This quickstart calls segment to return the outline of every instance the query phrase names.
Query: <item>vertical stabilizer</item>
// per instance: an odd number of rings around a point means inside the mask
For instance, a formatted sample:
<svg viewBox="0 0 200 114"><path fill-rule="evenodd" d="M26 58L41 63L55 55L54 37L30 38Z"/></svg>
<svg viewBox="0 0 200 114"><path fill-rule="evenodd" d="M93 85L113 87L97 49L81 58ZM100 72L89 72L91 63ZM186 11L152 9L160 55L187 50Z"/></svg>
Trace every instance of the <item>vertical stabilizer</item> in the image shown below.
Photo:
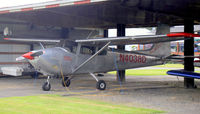
<svg viewBox="0 0 200 114"><path fill-rule="evenodd" d="M150 50L142 51L141 52L145 54L151 55L159 57L166 57L170 55L171 53L170 42L164 42L160 43L155 43ZM157 35L167 34L170 33L170 27L167 25L166 25L160 24L162 25L158 25L156 32L156 36Z"/></svg>
<svg viewBox="0 0 200 114"><path fill-rule="evenodd" d="M166 57L170 56L171 52L170 46L170 42L166 42L162 43L158 43L154 44L153 48L150 50L148 54L151 55L157 56L160 57Z"/></svg>

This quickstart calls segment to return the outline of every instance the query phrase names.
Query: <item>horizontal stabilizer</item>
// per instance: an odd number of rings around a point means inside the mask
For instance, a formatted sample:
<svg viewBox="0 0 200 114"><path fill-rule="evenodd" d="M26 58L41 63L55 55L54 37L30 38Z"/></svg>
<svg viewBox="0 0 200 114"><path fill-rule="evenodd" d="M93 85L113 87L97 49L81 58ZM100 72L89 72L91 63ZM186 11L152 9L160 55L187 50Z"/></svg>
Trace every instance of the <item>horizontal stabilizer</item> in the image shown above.
<svg viewBox="0 0 200 114"><path fill-rule="evenodd" d="M200 74L198 73L193 72L189 71L181 70L171 70L167 72L168 75L181 76L182 77L193 78L200 79Z"/></svg>
<svg viewBox="0 0 200 114"><path fill-rule="evenodd" d="M180 55L182 56L178 55L172 55L166 58L169 59L178 59L191 58L200 58L200 56L184 56Z"/></svg>

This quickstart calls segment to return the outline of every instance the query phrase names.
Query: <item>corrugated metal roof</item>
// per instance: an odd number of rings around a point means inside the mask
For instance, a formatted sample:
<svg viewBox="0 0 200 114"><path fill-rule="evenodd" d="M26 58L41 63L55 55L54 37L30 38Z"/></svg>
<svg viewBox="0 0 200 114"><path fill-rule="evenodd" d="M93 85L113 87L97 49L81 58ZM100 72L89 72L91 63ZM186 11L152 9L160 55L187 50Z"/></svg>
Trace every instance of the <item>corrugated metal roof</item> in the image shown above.
<svg viewBox="0 0 200 114"><path fill-rule="evenodd" d="M17 6L4 8L0 8L0 14L10 13L11 12L15 12L28 11L41 9L50 8L60 7L64 6L73 5L77 5L86 4L98 2L106 1L108 0L61 0L57 1L52 1L41 3L32 4Z"/></svg>
<svg viewBox="0 0 200 114"><path fill-rule="evenodd" d="M33 4L0 9L0 20L5 21L8 19L15 19L15 21L22 21L25 23L47 26L65 27L70 28L76 27L89 28L115 28L117 24L124 24L128 27L145 27L156 26L161 23L167 24L171 26L178 25L184 25L184 19L193 19L196 25L200 23L200 14L199 16L200 6L199 8L200 0L58 0L44 3Z"/></svg>

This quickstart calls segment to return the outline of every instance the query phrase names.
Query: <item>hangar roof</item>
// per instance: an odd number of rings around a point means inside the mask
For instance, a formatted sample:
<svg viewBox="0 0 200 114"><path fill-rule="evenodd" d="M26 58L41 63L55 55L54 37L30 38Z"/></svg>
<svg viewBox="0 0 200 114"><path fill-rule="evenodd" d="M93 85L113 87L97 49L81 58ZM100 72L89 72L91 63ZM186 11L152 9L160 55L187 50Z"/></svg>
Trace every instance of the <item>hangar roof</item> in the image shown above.
<svg viewBox="0 0 200 114"><path fill-rule="evenodd" d="M7 8L0 8L0 23L5 23L9 19L13 20L8 22L19 23L27 23L41 25L49 26L68 27L100 28L112 28L116 27L116 24L125 24L129 27L138 27L155 26L159 23L165 23L171 25L183 25L183 19L195 19L195 24L199 24L200 20L200 14L199 16L200 6L200 0L58 0L60 1L55 1L43 3L26 5Z"/></svg>

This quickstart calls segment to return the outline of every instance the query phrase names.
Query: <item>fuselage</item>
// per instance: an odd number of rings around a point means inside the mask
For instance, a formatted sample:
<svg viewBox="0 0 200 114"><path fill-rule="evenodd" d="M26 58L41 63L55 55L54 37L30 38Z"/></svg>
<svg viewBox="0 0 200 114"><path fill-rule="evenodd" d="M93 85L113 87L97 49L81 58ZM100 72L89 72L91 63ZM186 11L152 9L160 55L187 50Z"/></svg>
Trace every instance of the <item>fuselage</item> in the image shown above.
<svg viewBox="0 0 200 114"><path fill-rule="evenodd" d="M163 61L159 57L144 55L136 53L124 52L108 51L104 51L104 53L99 54L92 59L87 63L83 65L80 69L75 72L74 71L75 69L85 61L92 56L91 54L73 53L63 48L59 47L54 47L56 48L50 48L42 50L44 53L41 55L29 61L34 67L36 70L44 74L45 75L61 75L61 73L64 75L78 74L87 73L107 72L110 71L127 69L134 68L149 66L163 64Z"/></svg>

